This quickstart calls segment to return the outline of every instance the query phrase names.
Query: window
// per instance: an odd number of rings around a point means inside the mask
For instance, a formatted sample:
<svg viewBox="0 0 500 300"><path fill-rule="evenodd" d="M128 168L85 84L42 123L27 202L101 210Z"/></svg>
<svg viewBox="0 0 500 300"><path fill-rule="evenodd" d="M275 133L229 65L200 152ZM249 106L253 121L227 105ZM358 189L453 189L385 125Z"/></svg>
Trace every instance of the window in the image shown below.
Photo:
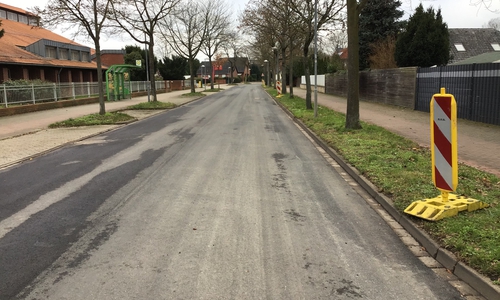
<svg viewBox="0 0 500 300"><path fill-rule="evenodd" d="M28 24L28 17L24 15L19 15L19 22L26 24Z"/></svg>
<svg viewBox="0 0 500 300"><path fill-rule="evenodd" d="M7 17L6 18L7 15L5 10L0 10L0 18L6 19Z"/></svg>
<svg viewBox="0 0 500 300"><path fill-rule="evenodd" d="M82 61L87 62L89 61L89 53L87 52L82 52Z"/></svg>
<svg viewBox="0 0 500 300"><path fill-rule="evenodd" d="M454 45L457 51L462 52L466 51L466 50L463 45L462 43L455 43Z"/></svg>
<svg viewBox="0 0 500 300"><path fill-rule="evenodd" d="M33 26L37 26L39 25L38 20L36 17L29 17L29 22L28 24Z"/></svg>
<svg viewBox="0 0 500 300"><path fill-rule="evenodd" d="M64 59L69 59L69 56L68 49L59 49L59 59L63 60Z"/></svg>
<svg viewBox="0 0 500 300"><path fill-rule="evenodd" d="M44 56L51 58L57 58L57 52L55 47L52 47L46 46L45 50L45 54L47 54Z"/></svg>
<svg viewBox="0 0 500 300"><path fill-rule="evenodd" d="M80 55L79 51L73 50L71 50L71 60L78 61L80 60Z"/></svg>
<svg viewBox="0 0 500 300"><path fill-rule="evenodd" d="M7 19L17 21L17 15L16 13L8 12L7 13Z"/></svg>
<svg viewBox="0 0 500 300"><path fill-rule="evenodd" d="M500 44L498 43L491 43L491 45L495 52L496 51L500 51Z"/></svg>

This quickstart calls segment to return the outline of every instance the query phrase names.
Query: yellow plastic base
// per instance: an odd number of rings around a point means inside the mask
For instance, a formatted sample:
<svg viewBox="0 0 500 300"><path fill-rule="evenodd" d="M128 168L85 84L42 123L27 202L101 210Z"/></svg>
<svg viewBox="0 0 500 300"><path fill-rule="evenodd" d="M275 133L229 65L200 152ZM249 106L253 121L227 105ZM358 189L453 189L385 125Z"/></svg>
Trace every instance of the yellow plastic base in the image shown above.
<svg viewBox="0 0 500 300"><path fill-rule="evenodd" d="M473 211L488 207L488 204L485 203L478 200L443 192L442 194L435 198L420 200L414 202L407 207L404 211L406 213L421 218L432 221L436 221L445 218L455 216L461 211Z"/></svg>
<svg viewBox="0 0 500 300"><path fill-rule="evenodd" d="M283 94L279 94L275 97L279 98L283 97Z"/></svg>

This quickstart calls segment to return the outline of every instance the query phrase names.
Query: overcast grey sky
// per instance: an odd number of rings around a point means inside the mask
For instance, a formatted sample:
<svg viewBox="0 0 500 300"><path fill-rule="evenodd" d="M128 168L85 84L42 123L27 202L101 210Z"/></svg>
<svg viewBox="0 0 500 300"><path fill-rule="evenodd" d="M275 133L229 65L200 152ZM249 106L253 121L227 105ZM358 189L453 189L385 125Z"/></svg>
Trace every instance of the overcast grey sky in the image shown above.
<svg viewBox="0 0 500 300"><path fill-rule="evenodd" d="M427 0L423 1L407 0L402 0L403 4L401 8L405 11L405 18L412 14L414 9L422 2L425 8L432 6L436 9L441 8L444 21L447 23L449 28L480 28L491 19L500 17L500 0L485 0L486 3L492 3L490 8L499 12L493 12L487 9L483 6L480 7L471 5L471 2L479 2L482 0ZM36 5L42 7L49 1L47 0L0 0L0 2L13 6L25 9ZM122 38L108 38L103 41L103 49L119 49L127 45L136 44L125 36ZM248 0L233 0L228 2L232 4L233 15L235 19L245 7ZM92 46L90 43L77 40L80 43ZM58 33L69 38L71 36L54 30Z"/></svg>

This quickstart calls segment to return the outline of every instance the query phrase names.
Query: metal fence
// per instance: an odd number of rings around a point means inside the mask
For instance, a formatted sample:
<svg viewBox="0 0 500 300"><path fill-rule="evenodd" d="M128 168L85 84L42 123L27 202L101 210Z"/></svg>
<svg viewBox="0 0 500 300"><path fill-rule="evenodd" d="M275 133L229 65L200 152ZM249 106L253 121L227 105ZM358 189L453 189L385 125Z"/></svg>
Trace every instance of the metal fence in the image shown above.
<svg viewBox="0 0 500 300"><path fill-rule="evenodd" d="M98 82L84 82L82 83L66 83L56 84L56 83L40 85L5 85L7 84L0 85L0 99L2 106L7 107L10 105L33 104L44 102L51 102L61 100L83 98L98 96ZM146 91L150 82L142 81L130 82L130 88L131 92L137 92ZM169 82L163 81L156 81L155 84L156 90L159 90L168 88ZM103 87L105 88L105 83L103 83Z"/></svg>
<svg viewBox="0 0 500 300"><path fill-rule="evenodd" d="M500 64L496 63L489 63L487 64L457 65L431 68L419 68L417 72L417 83L416 90L415 109L420 111L429 112L430 108L430 100L433 94L439 93L441 87L445 87L447 93L453 94L457 102L457 114L459 118L491 124L500 125Z"/></svg>

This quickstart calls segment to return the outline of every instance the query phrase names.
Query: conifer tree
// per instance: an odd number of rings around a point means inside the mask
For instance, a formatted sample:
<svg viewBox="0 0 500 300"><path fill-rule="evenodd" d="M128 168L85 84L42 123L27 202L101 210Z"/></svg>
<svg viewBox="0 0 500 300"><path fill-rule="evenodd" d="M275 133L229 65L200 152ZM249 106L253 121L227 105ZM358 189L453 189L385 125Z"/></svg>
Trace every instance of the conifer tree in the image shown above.
<svg viewBox="0 0 500 300"><path fill-rule="evenodd" d="M362 10L361 9L359 24L359 68L362 70L370 67L369 58L372 54L372 45L385 40L389 37L396 37L402 27L402 22L397 21L403 16L404 12L398 8L403 4L398 0L380 0L376 1L368 1Z"/></svg>
<svg viewBox="0 0 500 300"><path fill-rule="evenodd" d="M399 67L416 66L423 67L427 67L435 65L446 65L449 60L449 34L447 24L443 21L440 8L435 12L432 6L425 11L421 3L416 9L415 14L411 16L404 31L398 37L396 44L395 57Z"/></svg>

